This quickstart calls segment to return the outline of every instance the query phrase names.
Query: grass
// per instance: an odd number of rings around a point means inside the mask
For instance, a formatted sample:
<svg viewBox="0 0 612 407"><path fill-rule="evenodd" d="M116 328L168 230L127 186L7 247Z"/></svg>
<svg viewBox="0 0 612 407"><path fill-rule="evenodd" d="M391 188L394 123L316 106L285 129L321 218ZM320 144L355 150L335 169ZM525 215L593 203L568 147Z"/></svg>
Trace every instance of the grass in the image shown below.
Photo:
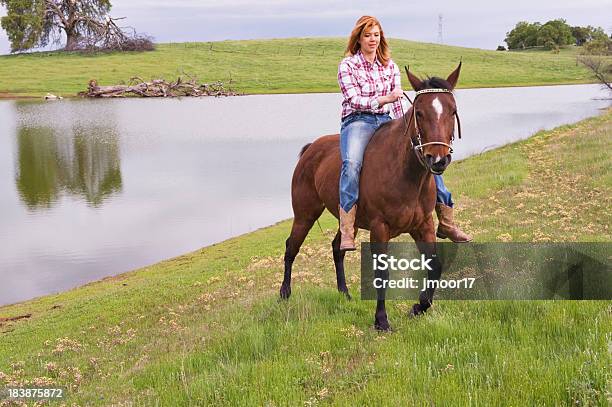
<svg viewBox="0 0 612 407"><path fill-rule="evenodd" d="M61 385L68 389L67 405L319 405L540 405L607 406L610 400L610 342L612 338L612 303L608 301L438 301L422 319L410 320L405 316L412 302L390 302L388 309L395 333L381 335L372 329L374 303L357 299L349 301L337 293L329 244L337 221L327 213L310 234L295 264L293 295L289 301L278 303L277 296L282 274L283 243L290 229L290 220L161 263L63 293L1 308L0 318L31 314L29 318L0 324L0 385ZM529 139L452 164L444 178L457 197L458 221L480 241L610 241L610 215L606 202L612 191L609 174L612 110L600 116L538 134ZM359 287L358 254L347 255L347 280L354 295ZM360 241L368 237L361 231Z"/></svg>
<svg viewBox="0 0 612 407"><path fill-rule="evenodd" d="M345 38L295 38L287 39L160 44L154 52L111 53L84 55L75 53L47 52L0 56L0 97L34 96L39 97L49 92L64 96L73 96L87 88L88 80L96 78L100 85L113 85L128 81L136 75L146 80L162 77L170 81L185 72L205 82L222 81L239 91L249 93L286 93L337 92L337 66L343 56ZM424 43L395 39L390 39L394 61L401 67L408 65L419 75L447 76L462 58L464 65L459 87L529 86L594 82L587 70L576 63L577 48L571 47L556 54L549 51L502 52Z"/></svg>

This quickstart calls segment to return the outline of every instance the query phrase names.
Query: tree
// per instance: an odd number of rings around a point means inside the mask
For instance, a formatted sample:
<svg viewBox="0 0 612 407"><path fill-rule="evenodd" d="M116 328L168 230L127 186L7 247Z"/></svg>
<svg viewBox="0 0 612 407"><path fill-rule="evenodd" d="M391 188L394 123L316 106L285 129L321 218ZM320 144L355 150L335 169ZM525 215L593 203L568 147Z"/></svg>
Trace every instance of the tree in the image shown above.
<svg viewBox="0 0 612 407"><path fill-rule="evenodd" d="M2 18L1 25L6 31L10 41L12 52L27 50L32 48L45 46L51 41L60 42L62 32L66 37L66 44L65 49L71 50L76 48L79 38L94 33L99 22L104 20L111 8L110 0L0 0L0 4L5 5L8 15Z"/></svg>
<svg viewBox="0 0 612 407"><path fill-rule="evenodd" d="M508 49L523 49L528 47L541 46L548 49L558 50L561 47L572 44L580 46L588 44L595 41L592 47L599 48L605 47L609 38L605 31L601 27L585 26L587 27L576 26L572 27L568 25L565 19L556 19L549 21L542 25L539 22L531 23L523 21L517 23L514 29L507 33L505 41L508 45Z"/></svg>
<svg viewBox="0 0 612 407"><path fill-rule="evenodd" d="M584 55L578 57L578 62L585 66L598 81L612 93L612 63L606 58L602 56L590 55Z"/></svg>
<svg viewBox="0 0 612 407"><path fill-rule="evenodd" d="M608 56L612 55L612 40L606 36L602 38L598 38L588 42L584 46L584 53L590 55L599 55Z"/></svg>
<svg viewBox="0 0 612 407"><path fill-rule="evenodd" d="M537 40L536 44L545 48L550 49L558 49L555 39L556 35L555 27L549 25L545 25L538 31Z"/></svg>
<svg viewBox="0 0 612 407"><path fill-rule="evenodd" d="M598 35L591 40L585 43L583 47L582 54L587 55L612 56L612 39L608 37L604 32L603 35Z"/></svg>
<svg viewBox="0 0 612 407"><path fill-rule="evenodd" d="M604 40L608 38L608 37L603 28L599 27L594 27L589 25L585 27L576 26L571 28L572 34L574 36L576 45L582 46L591 41L596 40Z"/></svg>
<svg viewBox="0 0 612 407"><path fill-rule="evenodd" d="M589 26L587 27L575 26L570 28L573 36L575 39L575 44L578 46L582 46L586 42L589 40Z"/></svg>
<svg viewBox="0 0 612 407"><path fill-rule="evenodd" d="M564 19L558 19L554 20L551 20L544 24L539 30L537 36L537 45L541 45L548 49L557 49L560 47L574 43L575 39L572 35L572 29L566 22Z"/></svg>
<svg viewBox="0 0 612 407"><path fill-rule="evenodd" d="M612 93L612 62L610 58L612 54L612 39L599 27L590 31L590 40L584 43L582 54L577 59L582 65L586 67L599 82Z"/></svg>
<svg viewBox="0 0 612 407"><path fill-rule="evenodd" d="M536 46L538 32L541 26L540 22L531 23L522 21L516 24L515 28L506 34L505 42L508 44L508 49L523 49L527 47Z"/></svg>
<svg viewBox="0 0 612 407"><path fill-rule="evenodd" d="M152 43L148 37L127 33L115 23L117 19L111 18L108 14L111 8L110 0L0 0L0 4L5 6L8 14L0 20L0 24L5 30L11 43L11 51L16 52L46 46L51 42L59 44L64 34L66 38L65 50L71 50L93 48L124 49L123 45L127 43L129 48L134 47L134 40L138 46L142 41Z"/></svg>

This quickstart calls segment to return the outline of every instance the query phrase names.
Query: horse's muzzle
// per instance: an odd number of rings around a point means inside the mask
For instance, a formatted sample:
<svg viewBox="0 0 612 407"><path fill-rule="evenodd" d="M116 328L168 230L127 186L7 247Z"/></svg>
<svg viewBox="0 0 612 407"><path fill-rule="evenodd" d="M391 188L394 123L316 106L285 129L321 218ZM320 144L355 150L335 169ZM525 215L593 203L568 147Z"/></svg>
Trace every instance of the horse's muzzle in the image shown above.
<svg viewBox="0 0 612 407"><path fill-rule="evenodd" d="M427 166L432 174L439 175L443 173L450 163L452 159L450 153L443 157L438 156L434 157L430 154L426 154L425 159Z"/></svg>

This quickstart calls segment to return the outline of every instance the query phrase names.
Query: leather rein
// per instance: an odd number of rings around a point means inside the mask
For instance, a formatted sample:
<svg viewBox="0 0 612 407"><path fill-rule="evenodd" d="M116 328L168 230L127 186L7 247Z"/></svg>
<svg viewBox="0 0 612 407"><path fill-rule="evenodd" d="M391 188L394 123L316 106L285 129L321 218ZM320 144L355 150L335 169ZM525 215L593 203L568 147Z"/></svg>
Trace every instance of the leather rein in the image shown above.
<svg viewBox="0 0 612 407"><path fill-rule="evenodd" d="M453 149L451 145L444 142L431 142L423 143L420 130L417 119L416 110L416 103L419 95L427 93L447 93L453 95L452 91L448 89L438 88L431 88L417 91L413 102L404 91L404 96L412 105L412 113L409 120L407 119L403 109L403 105L400 103L404 120L406 126L404 136L408 134L412 121L414 121L418 145L413 140L411 136L410 139L411 146L420 164L434 175L441 175L432 169L426 162L423 155L423 147L430 145L442 145L449 148L449 153L453 154ZM458 134L459 139L461 139L461 123L457 112L455 111L454 115L457 122ZM454 138L454 131L450 141L452 145Z"/></svg>

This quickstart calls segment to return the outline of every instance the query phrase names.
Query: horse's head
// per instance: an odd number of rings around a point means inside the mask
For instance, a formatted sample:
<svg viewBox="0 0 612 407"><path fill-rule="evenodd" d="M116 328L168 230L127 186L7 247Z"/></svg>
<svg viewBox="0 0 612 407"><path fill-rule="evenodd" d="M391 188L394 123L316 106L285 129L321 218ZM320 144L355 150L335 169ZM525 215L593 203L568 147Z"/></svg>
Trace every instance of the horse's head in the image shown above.
<svg viewBox="0 0 612 407"><path fill-rule="evenodd" d="M455 119L458 119L455 100L452 92L457 83L461 67L461 62L459 66L445 79L434 77L422 80L406 69L409 81L413 89L417 92L414 100L412 112L408 126L413 122L415 131L411 135L412 145L419 160L429 171L435 174L442 174L451 161L452 150L451 145L454 138ZM459 127L459 137L461 136Z"/></svg>

